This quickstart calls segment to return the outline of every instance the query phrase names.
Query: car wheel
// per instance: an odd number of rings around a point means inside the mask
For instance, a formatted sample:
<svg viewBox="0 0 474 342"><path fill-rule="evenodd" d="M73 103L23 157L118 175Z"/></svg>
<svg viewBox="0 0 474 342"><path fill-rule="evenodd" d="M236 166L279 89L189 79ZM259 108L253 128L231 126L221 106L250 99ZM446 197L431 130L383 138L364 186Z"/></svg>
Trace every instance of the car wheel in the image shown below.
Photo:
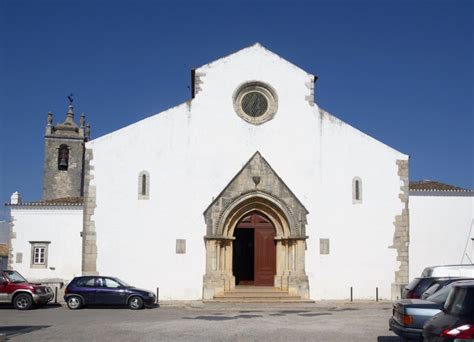
<svg viewBox="0 0 474 342"><path fill-rule="evenodd" d="M30 309L33 303L33 301L31 295L27 294L20 294L16 296L15 297L13 303L15 308L18 310L26 310Z"/></svg>
<svg viewBox="0 0 474 342"><path fill-rule="evenodd" d="M134 296L129 299L129 305L130 309L134 310L138 310L143 308L143 300L141 297L137 296Z"/></svg>
<svg viewBox="0 0 474 342"><path fill-rule="evenodd" d="M78 296L69 296L67 300L67 305L69 309L74 310L80 309L82 306L82 301L80 297Z"/></svg>

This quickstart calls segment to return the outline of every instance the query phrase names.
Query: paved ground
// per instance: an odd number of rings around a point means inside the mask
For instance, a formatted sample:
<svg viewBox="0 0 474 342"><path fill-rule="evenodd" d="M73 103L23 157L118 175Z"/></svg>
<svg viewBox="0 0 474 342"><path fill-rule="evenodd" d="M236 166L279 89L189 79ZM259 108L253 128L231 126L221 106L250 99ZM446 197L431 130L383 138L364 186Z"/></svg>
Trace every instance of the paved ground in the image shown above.
<svg viewBox="0 0 474 342"><path fill-rule="evenodd" d="M28 311L17 311L7 306L0 306L0 334L6 334L8 340L17 341L194 341L360 341L397 342L398 338L388 330L388 319L391 315L391 303L361 303L319 302L315 304L285 305L270 304L234 305L203 304L197 303L163 304L159 307L138 311L132 311L126 308L87 308L72 312L65 307L50 305L44 308Z"/></svg>

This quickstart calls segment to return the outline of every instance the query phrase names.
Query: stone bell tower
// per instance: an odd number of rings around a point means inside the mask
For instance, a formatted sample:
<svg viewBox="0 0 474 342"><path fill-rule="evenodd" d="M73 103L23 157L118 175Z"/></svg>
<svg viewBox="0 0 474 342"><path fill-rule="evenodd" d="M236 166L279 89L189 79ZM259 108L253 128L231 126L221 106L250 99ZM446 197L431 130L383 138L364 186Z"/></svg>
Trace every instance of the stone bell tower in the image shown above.
<svg viewBox="0 0 474 342"><path fill-rule="evenodd" d="M90 125L86 125L84 113L81 115L79 127L74 121L74 109L71 96L69 96L69 105L65 121L59 124L53 125L53 114L49 112L47 118L47 123L45 137L44 169L43 182L43 200L72 197L82 197L83 193L83 178L84 156L85 143L90 139Z"/></svg>

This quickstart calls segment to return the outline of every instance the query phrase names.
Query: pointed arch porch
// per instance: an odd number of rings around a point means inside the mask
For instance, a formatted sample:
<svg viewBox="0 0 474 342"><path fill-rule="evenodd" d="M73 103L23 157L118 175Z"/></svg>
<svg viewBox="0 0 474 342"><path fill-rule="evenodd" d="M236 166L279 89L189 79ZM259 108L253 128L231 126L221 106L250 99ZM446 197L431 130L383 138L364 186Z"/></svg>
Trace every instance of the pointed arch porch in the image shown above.
<svg viewBox="0 0 474 342"><path fill-rule="evenodd" d="M275 229L276 263L276 273L274 277L274 287L287 291L292 295L297 295L304 299L309 299L309 285L305 270L305 230L307 211L301 203L261 155L257 152L204 212L207 229L205 237L206 257L206 272L203 278L203 299L211 299L216 295L231 290L235 287L235 278L232 267L234 231L241 220L252 213L259 213L268 218Z"/></svg>

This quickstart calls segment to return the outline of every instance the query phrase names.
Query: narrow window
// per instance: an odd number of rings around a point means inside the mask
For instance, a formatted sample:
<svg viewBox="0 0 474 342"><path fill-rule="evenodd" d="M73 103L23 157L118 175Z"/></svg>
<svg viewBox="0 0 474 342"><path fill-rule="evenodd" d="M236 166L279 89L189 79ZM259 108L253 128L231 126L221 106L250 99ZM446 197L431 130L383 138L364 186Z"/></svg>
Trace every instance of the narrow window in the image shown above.
<svg viewBox="0 0 474 342"><path fill-rule="evenodd" d="M146 171L142 171L139 173L138 180L138 199L141 200L145 200L149 199L150 191L150 177L148 172Z"/></svg>
<svg viewBox="0 0 474 342"><path fill-rule="evenodd" d="M362 180L359 178L361 177L355 177L352 182L352 198L353 204L358 204L362 203Z"/></svg>
<svg viewBox="0 0 474 342"><path fill-rule="evenodd" d="M143 173L142 178L141 191L141 195L144 196L146 195L146 191L147 181L145 173L144 175Z"/></svg>
<svg viewBox="0 0 474 342"><path fill-rule="evenodd" d="M50 242L30 242L31 244L31 267L34 268L46 268L47 266L48 254L48 246Z"/></svg>
<svg viewBox="0 0 474 342"><path fill-rule="evenodd" d="M58 152L58 170L66 170L68 169L69 159L69 148L68 146L63 144L64 145L60 145Z"/></svg>
<svg viewBox="0 0 474 342"><path fill-rule="evenodd" d="M360 200L360 193L359 180L356 180L355 183L355 200Z"/></svg>

